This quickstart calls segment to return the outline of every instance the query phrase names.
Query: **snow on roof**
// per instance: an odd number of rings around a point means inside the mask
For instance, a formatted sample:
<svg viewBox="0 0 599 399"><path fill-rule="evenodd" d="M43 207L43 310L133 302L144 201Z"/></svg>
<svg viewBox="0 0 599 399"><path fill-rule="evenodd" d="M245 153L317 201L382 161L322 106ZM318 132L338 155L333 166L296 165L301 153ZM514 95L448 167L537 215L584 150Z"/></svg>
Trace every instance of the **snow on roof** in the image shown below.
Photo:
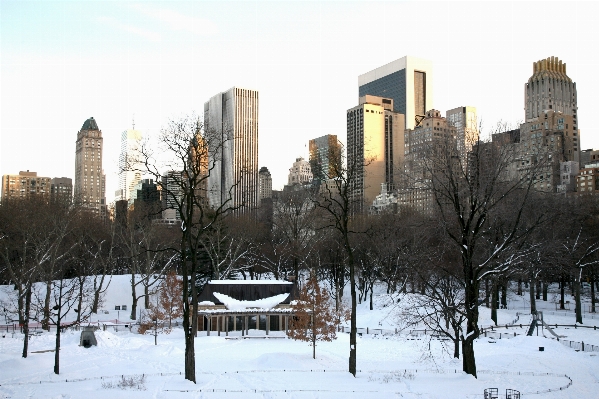
<svg viewBox="0 0 599 399"><path fill-rule="evenodd" d="M270 297L252 301L242 301L232 298L227 295L216 292L213 292L213 294L219 301L223 303L228 310L244 310L248 308L268 309L272 309L282 302L287 298L289 294L281 294Z"/></svg>
<svg viewBox="0 0 599 399"><path fill-rule="evenodd" d="M220 284L238 284L242 285L247 284L247 285L254 284L292 284L294 283L284 280L212 280L207 283L211 285Z"/></svg>

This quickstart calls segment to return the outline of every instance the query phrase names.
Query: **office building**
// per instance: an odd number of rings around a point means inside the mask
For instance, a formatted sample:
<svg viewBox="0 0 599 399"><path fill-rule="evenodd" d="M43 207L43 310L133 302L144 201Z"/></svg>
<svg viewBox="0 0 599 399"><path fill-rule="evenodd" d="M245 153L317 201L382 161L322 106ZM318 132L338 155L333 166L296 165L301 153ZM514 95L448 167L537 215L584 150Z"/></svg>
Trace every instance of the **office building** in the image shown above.
<svg viewBox="0 0 599 399"><path fill-rule="evenodd" d="M103 142L102 133L93 117L85 121L81 129L77 135L75 169L74 198L75 202L90 208L100 213L101 216L106 216L105 181L105 176L102 166L102 158Z"/></svg>
<svg viewBox="0 0 599 399"><path fill-rule="evenodd" d="M465 164L467 159L467 154L472 150L472 146L479 140L479 133L476 107L464 106L466 107L459 107L446 111L446 119L455 129L457 150L459 154L462 164Z"/></svg>
<svg viewBox="0 0 599 399"><path fill-rule="evenodd" d="M359 88L359 97L371 95L393 100L393 106L392 111L405 115L405 128L412 129L419 124L424 117L426 111L433 108L432 65L430 61L410 56L406 56L359 76L358 80Z"/></svg>
<svg viewBox="0 0 599 399"><path fill-rule="evenodd" d="M577 190L580 193L590 193L595 194L599 193L599 162L587 164L584 168L581 169L579 174L576 178Z"/></svg>
<svg viewBox="0 0 599 399"><path fill-rule="evenodd" d="M581 168L586 166L587 164L591 163L595 163L599 162L599 150L589 149L585 150L580 151L580 166Z"/></svg>
<svg viewBox="0 0 599 399"><path fill-rule="evenodd" d="M368 209L380 191L381 184L386 183L390 190L394 189L399 180L403 158L405 116L394 111L393 99L367 95L359 98L359 105L347 111L347 173L350 180L351 199L357 212Z"/></svg>
<svg viewBox="0 0 599 399"><path fill-rule="evenodd" d="M433 198L430 183L432 174L437 173L438 161L442 160L444 168L449 157L451 167L467 169L465 163L458 162L459 158L456 141L457 129L447 118L441 116L440 111L432 109L427 112L420 125L412 129L406 129L404 137L404 149L405 154L404 171L406 179L398 193L398 204L401 210L407 209L411 212L415 211L426 214L431 214L433 207Z"/></svg>
<svg viewBox="0 0 599 399"><path fill-rule="evenodd" d="M326 135L313 139L309 140L309 161L312 173L314 178L322 182L330 178L334 178L339 177L342 165L341 161L342 147L336 135Z"/></svg>
<svg viewBox="0 0 599 399"><path fill-rule="evenodd" d="M51 191L51 178L37 176L37 172L32 172L28 171L20 171L18 175L2 175L2 200L21 199L28 199L34 197L34 196L39 197L49 198Z"/></svg>
<svg viewBox="0 0 599 399"><path fill-rule="evenodd" d="M578 132L577 110L577 96L576 83L566 75L566 64L554 56L533 63L533 74L525 85L525 123L535 118L544 118L543 112L549 110L560 113L564 115L572 116L572 127L575 132Z"/></svg>
<svg viewBox="0 0 599 399"><path fill-rule="evenodd" d="M121 133L121 148L119 156L118 175L119 188L115 193L115 201L124 200L129 200L133 191L135 186L141 181L143 164L141 162L140 154L142 135L138 130L126 130Z"/></svg>
<svg viewBox="0 0 599 399"><path fill-rule="evenodd" d="M271 174L267 167L261 167L259 171L259 199L261 203L264 199L272 197L272 179Z"/></svg>
<svg viewBox="0 0 599 399"><path fill-rule="evenodd" d="M244 213L253 212L258 206L259 201L258 156L258 91L233 87L227 91L217 94L204 104L204 120L206 133L210 139L209 162L210 174L208 178L208 198L210 206L217 207L227 203L226 207L240 207L236 213Z"/></svg>
<svg viewBox="0 0 599 399"><path fill-rule="evenodd" d="M301 185L310 184L313 179L313 175L311 170L310 163L302 157L298 157L295 161L292 166L289 170L288 181L288 185Z"/></svg>
<svg viewBox="0 0 599 399"><path fill-rule="evenodd" d="M71 202L73 193L73 188L72 179L64 177L59 178L53 178L51 181L51 196L53 200L58 200Z"/></svg>
<svg viewBox="0 0 599 399"><path fill-rule="evenodd" d="M180 208L179 206L182 200L181 192L182 172L174 171L169 171L162 176L160 187L160 197L162 205L162 218L166 221L172 222L181 220Z"/></svg>

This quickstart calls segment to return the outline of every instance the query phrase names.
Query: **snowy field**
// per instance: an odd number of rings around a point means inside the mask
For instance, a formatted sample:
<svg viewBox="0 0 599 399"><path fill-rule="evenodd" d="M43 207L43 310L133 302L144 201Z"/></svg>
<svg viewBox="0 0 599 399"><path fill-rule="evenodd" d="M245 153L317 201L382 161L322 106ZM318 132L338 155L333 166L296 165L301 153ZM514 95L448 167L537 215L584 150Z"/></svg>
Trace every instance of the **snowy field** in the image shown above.
<svg viewBox="0 0 599 399"><path fill-rule="evenodd" d="M513 332L525 335L525 328L500 329L504 338L480 338L475 345L479 376L477 380L461 372L461 361L450 356L444 342L425 336L411 336L406 331L397 335L365 334L357 340L358 374L355 378L346 372L349 349L349 334L340 334L335 342L318 344L314 361L309 344L285 339L280 333L270 332L274 338L264 339L264 331L250 331L251 339L232 339L201 333L196 341L197 385L187 381L182 377L184 347L182 330L176 329L169 335L158 335L158 345L154 347L154 337L139 335L122 328L109 327L106 331L95 332L99 346L86 349L79 346L79 332L63 333L61 353L61 375L52 373L54 355L54 334L45 333L31 338L29 358L21 359L22 335L7 333L0 333L0 398L309 398L482 398L485 388L498 388L501 395L509 388L519 390L524 398L597 398L599 390L599 352L577 352L554 340L542 337L513 336ZM358 327L393 329L397 327L396 308L382 295L375 298L375 311L368 310L368 304L360 304L358 314ZM114 303L131 305L126 276L114 276L104 307L114 309ZM559 328L555 331L570 340L599 345L599 330L576 328ZM573 312L555 312L554 304L539 302L538 307L545 310L545 320L551 324L574 324ZM499 310L499 324L510 323L523 309ZM131 388L118 388L123 375L126 380L144 381ZM481 306L481 326L490 325L489 310ZM598 317L585 313L584 325L599 325ZM101 313L98 318L115 319L117 315L112 309L108 314ZM530 315L524 314L519 318L523 325L530 323ZM522 297L513 297L510 303L523 302ZM127 320L121 311L120 321ZM239 338L230 332L229 338Z"/></svg>

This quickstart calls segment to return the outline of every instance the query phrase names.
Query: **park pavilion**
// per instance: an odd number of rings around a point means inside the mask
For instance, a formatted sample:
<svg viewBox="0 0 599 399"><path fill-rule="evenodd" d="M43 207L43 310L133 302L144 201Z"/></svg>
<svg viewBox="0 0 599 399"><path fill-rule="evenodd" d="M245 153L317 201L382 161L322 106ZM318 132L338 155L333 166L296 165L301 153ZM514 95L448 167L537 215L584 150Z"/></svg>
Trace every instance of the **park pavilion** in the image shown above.
<svg viewBox="0 0 599 399"><path fill-rule="evenodd" d="M249 330L264 330L267 337L271 331L288 331L289 319L292 314L291 302L298 299L298 288L296 282L280 280L212 280L204 288L198 298L198 330L207 332L208 336L213 331L220 336L223 332L227 337L230 332L240 331L243 337L249 336Z"/></svg>

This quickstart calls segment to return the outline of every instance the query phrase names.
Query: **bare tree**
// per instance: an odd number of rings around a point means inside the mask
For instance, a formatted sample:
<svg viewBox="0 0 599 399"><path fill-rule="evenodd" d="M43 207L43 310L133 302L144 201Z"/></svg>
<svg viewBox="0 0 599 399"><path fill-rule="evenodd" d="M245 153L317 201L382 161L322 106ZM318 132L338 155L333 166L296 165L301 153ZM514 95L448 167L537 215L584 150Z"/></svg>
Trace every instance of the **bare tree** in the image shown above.
<svg viewBox="0 0 599 399"><path fill-rule="evenodd" d="M322 228L335 230L338 234L346 255L345 260L349 274L351 298L350 336L349 371L355 377L357 362L357 336L356 313L357 304L356 281L356 266L355 251L351 236L357 232L361 231L360 218L356 211L362 208L362 202L360 197L356 195L354 188L359 175L369 160L356 157L351 164L346 165L342 164L331 165L332 172L335 178L330 179L322 185L319 193L313 200L314 205L318 208L318 217ZM335 159L335 154L330 154L329 159Z"/></svg>
<svg viewBox="0 0 599 399"><path fill-rule="evenodd" d="M538 221L527 221L523 216L530 199L534 185L533 178L537 170L545 161L542 157L538 158L538 163L512 174L518 159L516 149L511 145L500 145L494 142L484 142L479 138L469 155L467 163L461 161L452 142L446 142L432 148L424 162L426 169L426 178L424 182L432 192L437 213L445 233L454 247L460 253L465 293L464 301L467 324L465 333L462 337L463 371L476 377L476 365L474 351L474 340L479 336L478 319L478 298L480 281L503 272L513 264L515 257L509 256L498 262L501 255L512 251L514 244L528 235ZM505 212L509 205L510 212Z"/></svg>
<svg viewBox="0 0 599 399"><path fill-rule="evenodd" d="M227 187L228 195L217 204L208 204L209 189L207 180L221 161L220 151L232 138L230 133L205 130L202 124L196 116L190 116L171 121L162 131L159 138L159 152L153 152L147 142L141 147L141 162L146 170L142 172L151 174L160 187L168 208L177 213L181 219L179 245L173 248L177 253L183 277L182 297L183 301L183 324L185 339L185 378L196 383L194 341L197 330L197 285L199 273L209 269L208 264L201 265L202 242L214 224L234 207L243 204L233 204L231 194L234 187Z"/></svg>

